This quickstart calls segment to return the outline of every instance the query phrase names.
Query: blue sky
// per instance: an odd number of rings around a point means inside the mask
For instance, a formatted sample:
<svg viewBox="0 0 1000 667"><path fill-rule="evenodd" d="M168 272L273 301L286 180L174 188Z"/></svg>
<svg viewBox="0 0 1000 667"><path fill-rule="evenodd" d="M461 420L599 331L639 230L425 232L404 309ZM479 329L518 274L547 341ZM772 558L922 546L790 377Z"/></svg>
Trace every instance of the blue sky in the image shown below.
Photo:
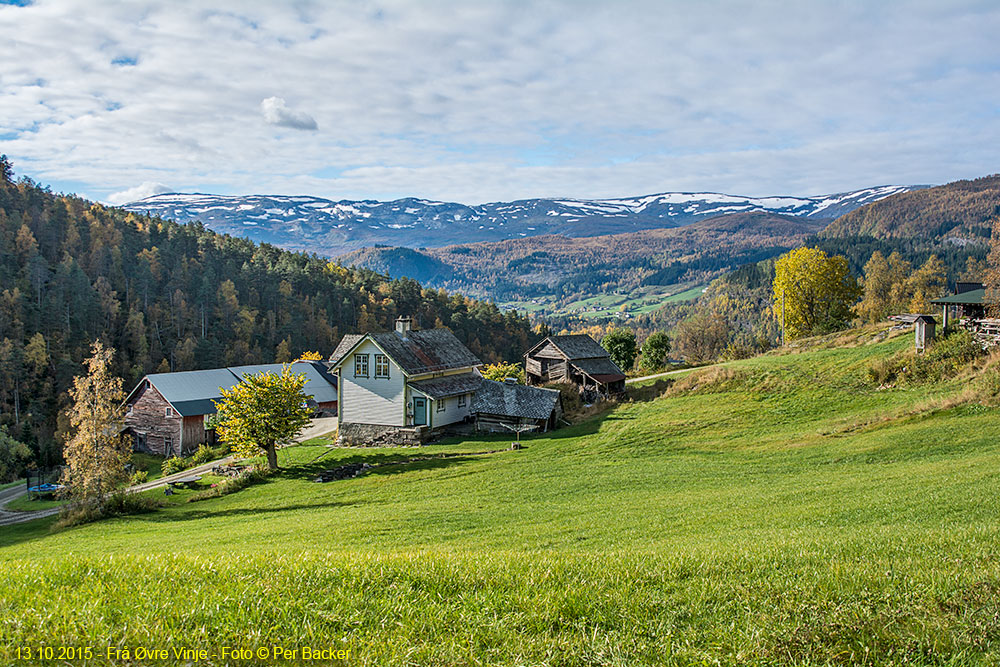
<svg viewBox="0 0 1000 667"><path fill-rule="evenodd" d="M616 197L667 191L715 191L749 195L815 195L883 184L939 183L1000 172L1000 2L718 1L691 2L499 1L94 3L72 0L0 3L0 146L21 175L102 201L121 202L158 192L310 194L338 199L421 197L474 203L541 196Z"/></svg>

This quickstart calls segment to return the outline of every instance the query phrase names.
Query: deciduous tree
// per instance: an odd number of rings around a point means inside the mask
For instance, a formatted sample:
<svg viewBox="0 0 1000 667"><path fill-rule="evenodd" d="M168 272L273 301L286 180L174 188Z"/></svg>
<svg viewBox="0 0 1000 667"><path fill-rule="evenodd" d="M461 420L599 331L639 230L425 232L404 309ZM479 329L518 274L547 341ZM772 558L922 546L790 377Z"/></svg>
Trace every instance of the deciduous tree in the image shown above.
<svg viewBox="0 0 1000 667"><path fill-rule="evenodd" d="M990 250L987 259L987 265L984 277L985 293L985 300L988 305L989 314L993 317L1000 317L1000 215L993 222Z"/></svg>
<svg viewBox="0 0 1000 667"><path fill-rule="evenodd" d="M5 427L0 427L0 483L8 482L21 472L24 465L31 459L32 453L27 446L9 435Z"/></svg>
<svg viewBox="0 0 1000 667"><path fill-rule="evenodd" d="M215 403L218 410L217 431L219 438L230 446L235 453L246 456L256 456L263 450L266 454L269 469L278 469L276 447L291 440L309 421L309 411L305 404L308 398L304 391L306 376L302 374L293 374L286 365L280 374L266 372L244 376L241 382L229 389L221 389L222 401Z"/></svg>
<svg viewBox="0 0 1000 667"><path fill-rule="evenodd" d="M903 294L906 281L911 269L909 262L902 259L898 252L893 252L887 260L881 252L876 250L864 267L864 276L862 281L863 293L862 299L855 307L855 312L864 323L872 323L882 321L895 310L903 311L907 309L909 299Z"/></svg>
<svg viewBox="0 0 1000 667"><path fill-rule="evenodd" d="M500 362L492 365L485 366L481 371L482 376L487 379L502 382L507 378L516 378L519 384L525 384L525 372L521 364Z"/></svg>
<svg viewBox="0 0 1000 667"><path fill-rule="evenodd" d="M648 336L641 346L641 363L645 369L652 371L662 368L666 365L671 347L671 341L669 336L663 332L654 332Z"/></svg>
<svg viewBox="0 0 1000 667"><path fill-rule="evenodd" d="M635 332L629 329L617 328L612 330L601 339L601 345L609 354L613 362L627 374L634 366L638 348L636 340Z"/></svg>
<svg viewBox="0 0 1000 667"><path fill-rule="evenodd" d="M63 478L72 497L78 501L101 504L107 495L127 480L126 466L131 457L131 442L120 434L124 416L122 380L112 372L114 350L97 341L93 344L91 357L84 362L85 374L75 377L69 393L72 401L68 414L72 434L64 446L64 457L68 466Z"/></svg>
<svg viewBox="0 0 1000 667"><path fill-rule="evenodd" d="M850 318L852 306L860 294L857 282L850 274L846 258L839 256L830 257L820 249L802 247L782 255L776 262L772 298L775 315L784 319L786 337L791 339L836 330L844 326Z"/></svg>

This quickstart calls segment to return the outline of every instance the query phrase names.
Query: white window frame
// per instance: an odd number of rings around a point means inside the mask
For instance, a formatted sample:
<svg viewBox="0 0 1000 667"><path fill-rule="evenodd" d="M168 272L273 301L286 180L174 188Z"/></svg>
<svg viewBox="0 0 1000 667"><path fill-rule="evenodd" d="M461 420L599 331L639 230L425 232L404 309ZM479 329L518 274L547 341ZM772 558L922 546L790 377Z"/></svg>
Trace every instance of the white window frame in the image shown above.
<svg viewBox="0 0 1000 667"><path fill-rule="evenodd" d="M389 356L382 354L375 354L374 364L375 366L374 378L379 379L390 379L390 369Z"/></svg>
<svg viewBox="0 0 1000 667"><path fill-rule="evenodd" d="M467 403L467 394L463 394L458 396L457 403L457 407L462 408L460 407L465 407Z"/></svg>
<svg viewBox="0 0 1000 667"><path fill-rule="evenodd" d="M442 398L436 400L436 412L444 412L446 409L446 399Z"/></svg>
<svg viewBox="0 0 1000 667"><path fill-rule="evenodd" d="M368 378L370 369L369 362L369 354L355 354L354 360L355 362L355 368L354 377L361 377Z"/></svg>
<svg viewBox="0 0 1000 667"><path fill-rule="evenodd" d="M165 408L165 417L166 417L170 418L175 416L175 414L173 408L169 406L168 406L166 407Z"/></svg>

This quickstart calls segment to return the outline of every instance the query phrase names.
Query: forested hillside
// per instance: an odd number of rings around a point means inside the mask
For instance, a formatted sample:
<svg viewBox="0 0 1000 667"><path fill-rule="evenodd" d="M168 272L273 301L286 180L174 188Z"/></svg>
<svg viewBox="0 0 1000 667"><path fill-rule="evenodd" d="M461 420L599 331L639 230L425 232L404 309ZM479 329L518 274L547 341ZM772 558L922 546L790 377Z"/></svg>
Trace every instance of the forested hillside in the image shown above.
<svg viewBox="0 0 1000 667"><path fill-rule="evenodd" d="M388 247L369 248L342 257L344 263L411 277L435 285L505 302L546 297L554 304L614 291L631 291L644 286L704 283L731 268L772 257L801 244L806 237L822 229L824 221L762 212L722 215L677 228L651 230L582 238L553 235L416 250Z"/></svg>
<svg viewBox="0 0 1000 667"><path fill-rule="evenodd" d="M819 235L826 238L840 238L866 236L878 238L952 238L957 244L982 238L989 238L992 218L1000 213L1000 175L993 175L971 180L962 180L935 187L897 194L869 204L839 217Z"/></svg>
<svg viewBox="0 0 1000 667"><path fill-rule="evenodd" d="M511 313L501 313L496 306L435 290L424 289L412 279L391 280L368 270L347 269L319 258L210 232L198 223L183 225L96 204L74 196L57 195L25 178L15 182L10 164L0 157L0 422L39 453L43 464L58 459L59 413L64 394L94 340L100 338L118 350L115 369L129 387L146 373L287 360L308 349L328 355L343 334L391 328L393 319L402 314L413 315L420 327L447 326L485 361L517 358L532 340L528 321Z"/></svg>

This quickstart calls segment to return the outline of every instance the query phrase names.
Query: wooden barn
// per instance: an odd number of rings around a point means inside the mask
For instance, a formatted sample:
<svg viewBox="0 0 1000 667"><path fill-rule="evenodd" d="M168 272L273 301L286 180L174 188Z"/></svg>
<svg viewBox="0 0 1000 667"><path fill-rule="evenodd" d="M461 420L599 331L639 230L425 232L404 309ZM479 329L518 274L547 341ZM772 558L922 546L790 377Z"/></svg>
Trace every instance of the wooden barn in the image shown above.
<svg viewBox="0 0 1000 667"><path fill-rule="evenodd" d="M221 388L231 388L240 382L244 376L264 372L281 373L283 364L271 364L168 373L151 374L144 377L126 399L125 432L132 437L134 450L167 456L189 454L201 444L215 444L215 430L206 428L206 419L217 412L213 401L221 400ZM312 396L313 407L319 412L336 412L337 406L336 378L329 374L324 364L320 362L303 361L291 364L292 372L306 375L305 391Z"/></svg>
<svg viewBox="0 0 1000 667"><path fill-rule="evenodd" d="M556 428L558 420L563 414L561 396L558 390L527 386L509 382L499 382L483 379L472 400L471 411L475 416L476 430L483 432L505 432L510 433L516 430L529 430L533 432L545 432Z"/></svg>
<svg viewBox="0 0 1000 667"><path fill-rule="evenodd" d="M549 336L535 345L524 355L527 385L538 385L553 382L571 382L579 386L582 391L591 392L603 395L622 393L625 389L625 375L611 359L607 351L587 334Z"/></svg>

